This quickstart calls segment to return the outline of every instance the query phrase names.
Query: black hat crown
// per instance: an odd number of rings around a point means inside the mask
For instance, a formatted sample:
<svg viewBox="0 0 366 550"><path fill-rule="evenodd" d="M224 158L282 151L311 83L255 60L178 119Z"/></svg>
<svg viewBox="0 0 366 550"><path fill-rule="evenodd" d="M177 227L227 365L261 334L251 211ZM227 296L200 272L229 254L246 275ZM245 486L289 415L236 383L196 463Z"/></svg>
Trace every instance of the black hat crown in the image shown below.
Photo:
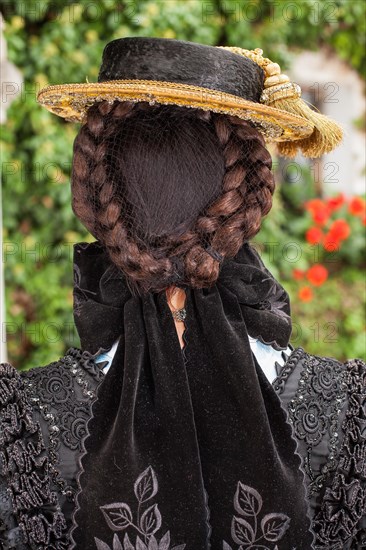
<svg viewBox="0 0 366 550"><path fill-rule="evenodd" d="M102 62L97 82L128 79L160 81L198 86L234 95L250 101L259 103L264 84L265 74L261 67L248 58L233 54L229 51L211 46L186 41L161 38L130 37L114 40L106 45L103 52Z"/></svg>

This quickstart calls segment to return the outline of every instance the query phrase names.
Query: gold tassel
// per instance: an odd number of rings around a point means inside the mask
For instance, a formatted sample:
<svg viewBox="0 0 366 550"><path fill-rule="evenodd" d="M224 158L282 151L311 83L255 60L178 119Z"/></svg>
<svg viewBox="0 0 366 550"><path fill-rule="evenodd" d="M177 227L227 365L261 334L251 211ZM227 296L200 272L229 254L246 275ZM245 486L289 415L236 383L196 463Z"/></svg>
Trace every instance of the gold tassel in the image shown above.
<svg viewBox="0 0 366 550"><path fill-rule="evenodd" d="M304 139L289 141L277 142L277 148L280 155L293 158L300 148L305 157L318 157L331 151L341 143L344 133L343 128L334 120L311 109L301 97L301 88L296 84L289 81L289 77L281 73L280 66L269 59L262 56L263 52L260 48L253 50L247 50L236 47L220 47L247 57L258 64L264 70L266 77L264 84L264 89L261 96L261 103L301 117L311 122L314 127L312 134Z"/></svg>
<svg viewBox="0 0 366 550"><path fill-rule="evenodd" d="M301 149L304 156L314 158L319 157L333 150L341 143L344 133L340 125L330 118L313 110L300 98L282 98L274 101L271 106L302 117L310 121L314 124L314 129L311 135L306 138L290 142L279 142L277 146L279 154L293 158L296 155L297 149Z"/></svg>

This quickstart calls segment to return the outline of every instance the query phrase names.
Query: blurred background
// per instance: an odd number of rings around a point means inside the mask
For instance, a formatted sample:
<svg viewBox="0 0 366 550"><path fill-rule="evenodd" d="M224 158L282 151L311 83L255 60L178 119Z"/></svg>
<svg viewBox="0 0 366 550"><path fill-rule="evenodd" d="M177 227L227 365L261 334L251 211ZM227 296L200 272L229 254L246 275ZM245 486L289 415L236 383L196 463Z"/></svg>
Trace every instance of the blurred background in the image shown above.
<svg viewBox="0 0 366 550"><path fill-rule="evenodd" d="M319 159L285 159L277 156L270 144L277 185L272 210L263 221L262 229L253 242L268 268L290 294L293 324L291 343L311 353L343 360L358 357L366 360L365 305L365 77L366 72L365 49L366 22L364 1L262 0L168 0L49 2L31 1L1 1L1 83L2 99L0 107L3 225L2 269L5 291L1 340L3 358L21 370L56 361L71 346L80 346L73 324L72 305L72 259L74 242L94 240L72 214L69 182L73 140L80 126L53 115L36 103L35 94L47 84L96 81L104 45L113 39L130 36L164 37L216 45L238 46L248 49L261 48L265 56L280 64L282 71L301 86L304 98L316 109L338 121L346 131L343 144L333 152Z"/></svg>

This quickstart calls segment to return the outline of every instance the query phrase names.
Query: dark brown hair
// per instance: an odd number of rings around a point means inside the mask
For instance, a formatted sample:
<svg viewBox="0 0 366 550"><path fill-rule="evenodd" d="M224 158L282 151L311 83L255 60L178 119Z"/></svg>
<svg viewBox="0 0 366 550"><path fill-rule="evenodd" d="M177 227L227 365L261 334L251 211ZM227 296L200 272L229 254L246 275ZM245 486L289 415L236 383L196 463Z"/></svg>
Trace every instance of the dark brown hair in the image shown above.
<svg viewBox="0 0 366 550"><path fill-rule="evenodd" d="M272 159L262 136L251 124L234 116L224 115L198 109L168 105L150 105L146 102L136 103L130 101L110 103L103 101L88 108L87 119L75 139L72 172L72 203L74 212L84 225L107 249L114 264L123 271L133 293L140 294L150 291L161 292L172 285L199 288L212 286L218 277L220 263L205 250L209 245L224 257L234 257L245 241L254 237L260 229L262 217L270 211L275 184L272 172Z"/></svg>

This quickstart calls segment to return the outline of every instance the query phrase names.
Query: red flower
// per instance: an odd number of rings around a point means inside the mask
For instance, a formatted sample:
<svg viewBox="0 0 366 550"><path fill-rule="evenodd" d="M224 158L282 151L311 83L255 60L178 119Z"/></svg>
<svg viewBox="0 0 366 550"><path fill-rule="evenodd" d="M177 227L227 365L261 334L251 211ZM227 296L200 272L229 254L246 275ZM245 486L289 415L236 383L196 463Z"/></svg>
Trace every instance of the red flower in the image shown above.
<svg viewBox="0 0 366 550"><path fill-rule="evenodd" d="M313 296L313 292L311 288L309 286L305 286L301 288L298 293L299 299L304 302L308 302L312 300Z"/></svg>
<svg viewBox="0 0 366 550"><path fill-rule="evenodd" d="M334 252L338 250L340 246L340 240L338 239L329 232L325 236L322 244L325 250L329 252Z"/></svg>
<svg viewBox="0 0 366 550"><path fill-rule="evenodd" d="M321 285L327 280L328 276L328 272L326 268L322 265L320 264L315 264L307 271L306 276L310 283L311 283L315 286L319 286Z"/></svg>
<svg viewBox="0 0 366 550"><path fill-rule="evenodd" d="M345 202L346 201L345 196L343 193L339 193L339 194L333 197L329 197L327 200L327 204L330 209L330 210L334 211L339 209Z"/></svg>
<svg viewBox="0 0 366 550"><path fill-rule="evenodd" d="M314 226L314 227L309 228L306 232L306 240L311 244L315 244L320 243L323 237L323 233L319 227Z"/></svg>
<svg viewBox="0 0 366 550"><path fill-rule="evenodd" d="M316 199L311 199L305 202L305 209L311 212L318 209L323 207L324 206L324 202L320 199L318 198L314 198Z"/></svg>
<svg viewBox="0 0 366 550"><path fill-rule="evenodd" d="M302 280L304 278L305 272L302 270L296 268L294 269L293 269L292 273L294 280Z"/></svg>
<svg viewBox="0 0 366 550"><path fill-rule="evenodd" d="M351 232L350 226L349 225L346 220L342 219L338 219L333 222L329 230L329 234L333 237L334 240L344 240L348 238Z"/></svg>
<svg viewBox="0 0 366 550"><path fill-rule="evenodd" d="M356 197L352 198L349 204L348 208L350 213L356 216L362 215L365 213L366 209L366 203L364 199L356 196Z"/></svg>
<svg viewBox="0 0 366 550"><path fill-rule="evenodd" d="M305 209L311 213L313 221L320 225L324 225L328 219L330 214L330 209L328 205L322 200L317 198L309 200L305 204Z"/></svg>
<svg viewBox="0 0 366 550"><path fill-rule="evenodd" d="M314 212L312 216L314 222L319 224L320 225L325 225L329 217L329 213L328 209L324 208L324 209Z"/></svg>

